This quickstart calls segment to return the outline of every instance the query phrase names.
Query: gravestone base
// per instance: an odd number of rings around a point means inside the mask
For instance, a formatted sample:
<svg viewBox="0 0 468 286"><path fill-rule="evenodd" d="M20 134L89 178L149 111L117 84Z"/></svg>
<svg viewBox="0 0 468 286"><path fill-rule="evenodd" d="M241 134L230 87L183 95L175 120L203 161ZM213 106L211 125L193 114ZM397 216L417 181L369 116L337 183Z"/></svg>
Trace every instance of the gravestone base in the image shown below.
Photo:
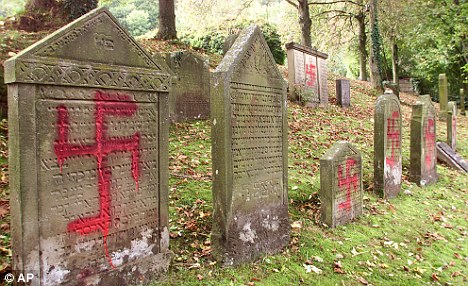
<svg viewBox="0 0 468 286"><path fill-rule="evenodd" d="M287 206L270 205L269 206L262 206L260 210L254 213L234 215L234 218L229 226L229 232L225 242L220 234L213 233L212 237L213 243L217 252L216 256L224 266L231 266L238 265L244 262L252 261L265 254L272 254L281 251L284 247L288 245L290 232Z"/></svg>
<svg viewBox="0 0 468 286"><path fill-rule="evenodd" d="M448 165L449 166L455 169L468 173L468 162L465 160L457 153L452 149L451 149L449 145L444 142L437 142L437 160Z"/></svg>

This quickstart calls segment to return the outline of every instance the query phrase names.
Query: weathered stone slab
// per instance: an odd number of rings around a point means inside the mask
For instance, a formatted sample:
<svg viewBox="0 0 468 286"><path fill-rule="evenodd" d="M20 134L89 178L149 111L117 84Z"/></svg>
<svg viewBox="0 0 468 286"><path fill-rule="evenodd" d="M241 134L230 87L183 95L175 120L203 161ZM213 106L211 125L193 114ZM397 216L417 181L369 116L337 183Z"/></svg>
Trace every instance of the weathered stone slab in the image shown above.
<svg viewBox="0 0 468 286"><path fill-rule="evenodd" d="M429 185L436 182L438 178L438 175L436 171L436 128L436 116L435 109L429 95L422 95L412 108L410 154L410 181L414 182L421 186Z"/></svg>
<svg viewBox="0 0 468 286"><path fill-rule="evenodd" d="M18 273L34 272L38 275L31 285L121 285L138 284L149 280L167 270L170 260L168 222L167 186L168 166L168 113L167 106L170 75L143 50L105 8L94 10L31 46L6 62L6 80L8 84L10 148L9 164L11 193L13 268Z"/></svg>
<svg viewBox="0 0 468 286"><path fill-rule="evenodd" d="M171 90L171 95L169 99L169 117L172 122L177 122L198 119L208 119L210 115L210 97L209 93L210 77L208 60L198 55L188 51L178 52L168 55L167 60L168 65L173 72L176 78Z"/></svg>
<svg viewBox="0 0 468 286"><path fill-rule="evenodd" d="M460 114L462 115L466 115L465 104L465 94L464 89L460 89L460 106L461 110Z"/></svg>
<svg viewBox="0 0 468 286"><path fill-rule="evenodd" d="M336 82L336 94L337 104L342 107L350 107L350 84L349 80L343 79L337 79Z"/></svg>
<svg viewBox="0 0 468 286"><path fill-rule="evenodd" d="M398 195L401 189L402 167L402 125L401 108L399 100L393 93L386 93L379 97L376 104L374 118L374 190L381 196L387 198L392 198Z"/></svg>
<svg viewBox="0 0 468 286"><path fill-rule="evenodd" d="M449 146L449 145L444 142L437 142L437 159L441 162L446 164L451 167L459 170L468 173L468 162L465 160Z"/></svg>
<svg viewBox="0 0 468 286"><path fill-rule="evenodd" d="M332 146L320 160L320 177L321 187L320 192L322 221L330 227L334 227L345 224L355 218L362 214L363 207L362 203L363 197L362 172L361 156L360 152L349 143L345 141L339 141Z"/></svg>
<svg viewBox="0 0 468 286"><path fill-rule="evenodd" d="M448 94L448 85L447 78L445 74L439 74L439 102L440 112L439 119L443 121L447 120L447 114Z"/></svg>
<svg viewBox="0 0 468 286"><path fill-rule="evenodd" d="M214 255L226 265L231 265L254 259L264 253L275 253L288 244L289 238L289 229L287 187L287 110L286 85L259 28L255 26L251 26L242 32L215 71L212 78L211 103L212 120L213 186L213 195L214 205L212 239Z"/></svg>
<svg viewBox="0 0 468 286"><path fill-rule="evenodd" d="M326 106L328 103L328 91L327 76L328 72L327 65L327 61L328 55L317 51L311 48L310 48L293 42L286 44L288 63L288 76L290 96L293 99L298 99L305 102L306 105L313 106Z"/></svg>
<svg viewBox="0 0 468 286"><path fill-rule="evenodd" d="M456 129L457 121L457 109L456 102L452 101L450 101L449 103L448 101L447 128L447 144L450 146L453 151L456 151L456 143L457 133Z"/></svg>

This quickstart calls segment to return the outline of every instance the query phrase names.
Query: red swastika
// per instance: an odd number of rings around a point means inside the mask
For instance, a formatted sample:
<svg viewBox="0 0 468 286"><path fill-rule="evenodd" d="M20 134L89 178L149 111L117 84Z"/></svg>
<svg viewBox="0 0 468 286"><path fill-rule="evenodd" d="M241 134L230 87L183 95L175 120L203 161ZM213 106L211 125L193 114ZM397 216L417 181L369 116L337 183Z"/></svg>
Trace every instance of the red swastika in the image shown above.
<svg viewBox="0 0 468 286"><path fill-rule="evenodd" d="M435 155L435 123L433 118L429 118L427 121L427 125L425 127L425 136L425 158L426 170L430 170L433 166Z"/></svg>
<svg viewBox="0 0 468 286"><path fill-rule="evenodd" d="M386 157L386 163L391 169L395 165L397 160L395 157L395 150L398 150L400 147L400 140L399 119L400 115L398 111L394 111L391 117L387 119L387 141L390 141L391 155L391 157Z"/></svg>
<svg viewBox="0 0 468 286"><path fill-rule="evenodd" d="M306 69L306 85L309 86L315 86L316 82L316 74L315 69L316 71L316 66L312 64L307 64L305 65ZM307 78L307 75L309 75L309 78Z"/></svg>
<svg viewBox="0 0 468 286"><path fill-rule="evenodd" d="M341 203L338 205L339 209L344 209L349 211L351 207L351 196L352 188L354 191L358 190L359 180L359 174L350 175L352 170L356 164L356 161L353 159L347 159L346 164L346 177L343 177L343 172L341 164L338 167L338 186L340 190L342 186L346 186L346 201Z"/></svg>
<svg viewBox="0 0 468 286"><path fill-rule="evenodd" d="M105 121L105 116L131 116L137 111L137 105L133 102L124 102L121 100L130 100L129 95L115 94L97 91L95 95L96 104L95 113L95 143L87 145L69 143L69 131L70 127L68 110L63 104L57 107L58 115L57 124L58 138L54 143L54 147L60 169L62 172L62 166L65 161L75 156L94 156L97 161L99 202L100 206L99 212L96 216L79 218L69 223L66 229L70 232L76 232L83 236L98 231L102 232L105 254L109 263L113 267L112 261L109 255L107 244L107 237L111 223L111 217L110 213L111 203L111 194L110 190L111 184L111 171L107 164L107 160L108 154L116 152L132 152L132 164L131 169L133 178L136 184L136 188L138 191L139 167L139 150L140 136L138 132L132 136L127 138L111 137L107 137L107 125Z"/></svg>

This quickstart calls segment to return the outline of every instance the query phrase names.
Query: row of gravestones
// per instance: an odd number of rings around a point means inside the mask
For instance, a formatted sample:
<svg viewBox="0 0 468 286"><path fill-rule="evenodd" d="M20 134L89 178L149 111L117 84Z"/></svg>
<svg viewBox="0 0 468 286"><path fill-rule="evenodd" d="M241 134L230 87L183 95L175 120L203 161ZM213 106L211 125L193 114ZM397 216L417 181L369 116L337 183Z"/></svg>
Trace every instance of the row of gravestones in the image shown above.
<svg viewBox="0 0 468 286"><path fill-rule="evenodd" d="M11 210L13 269L17 272L34 273L36 278L31 285L123 285L144 283L166 271L170 262L168 212L168 159L169 91L172 77L166 65L150 57L118 23L106 9L97 9L85 15L23 51L5 63L5 79L8 84ZM213 74L211 85L211 103L213 170L213 215L212 244L214 255L226 265L234 265L283 248L289 242L289 230L287 184L287 111L286 84L258 27L253 26L242 31ZM360 153L348 143L342 142L334 146L321 160L321 183L324 221L331 226L344 223L362 212L362 171ZM378 124L375 131L388 130L382 134L376 132L376 162L385 195L391 197L398 193L401 180L401 114L398 100L392 95L383 95L377 104ZM421 185L435 180L435 113L431 104L423 101L413 108L412 133L417 134L411 148L412 163L411 176Z"/></svg>

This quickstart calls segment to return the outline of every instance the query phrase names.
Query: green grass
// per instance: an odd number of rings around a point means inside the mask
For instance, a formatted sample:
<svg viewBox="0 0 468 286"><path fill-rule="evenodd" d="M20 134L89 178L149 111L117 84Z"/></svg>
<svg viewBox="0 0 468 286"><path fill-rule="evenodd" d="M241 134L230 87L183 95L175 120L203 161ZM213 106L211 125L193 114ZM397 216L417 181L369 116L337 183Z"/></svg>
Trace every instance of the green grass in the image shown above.
<svg viewBox="0 0 468 286"><path fill-rule="evenodd" d="M376 97L361 83L352 81L353 107L347 111L331 105L328 109L307 109L293 103L289 107L289 203L290 221L294 225L289 246L279 254L266 256L257 261L234 268L222 268L211 258L209 234L211 226L212 201L211 196L211 178L210 129L208 121L178 124L170 129L170 164L173 169L170 184L171 249L174 253L172 267L166 278L150 285L361 285L367 283L374 285L422 285L426 284L459 285L467 283L468 253L466 248L467 224L467 189L468 177L445 166L438 165L439 182L433 186L421 188L408 181L409 157L409 124L411 108L403 104L403 189L398 197L389 201L377 197L373 192L373 109ZM318 193L320 187L319 158L338 140L348 140L361 150L363 159L363 178L365 190L364 215L352 223L333 229L324 228L320 222L320 201ZM468 158L468 119L459 117L458 134L458 152ZM445 141L445 123L438 122L438 141ZM305 265L310 264L322 270L321 274L306 271ZM403 96L402 100L410 104L414 102L415 97Z"/></svg>

